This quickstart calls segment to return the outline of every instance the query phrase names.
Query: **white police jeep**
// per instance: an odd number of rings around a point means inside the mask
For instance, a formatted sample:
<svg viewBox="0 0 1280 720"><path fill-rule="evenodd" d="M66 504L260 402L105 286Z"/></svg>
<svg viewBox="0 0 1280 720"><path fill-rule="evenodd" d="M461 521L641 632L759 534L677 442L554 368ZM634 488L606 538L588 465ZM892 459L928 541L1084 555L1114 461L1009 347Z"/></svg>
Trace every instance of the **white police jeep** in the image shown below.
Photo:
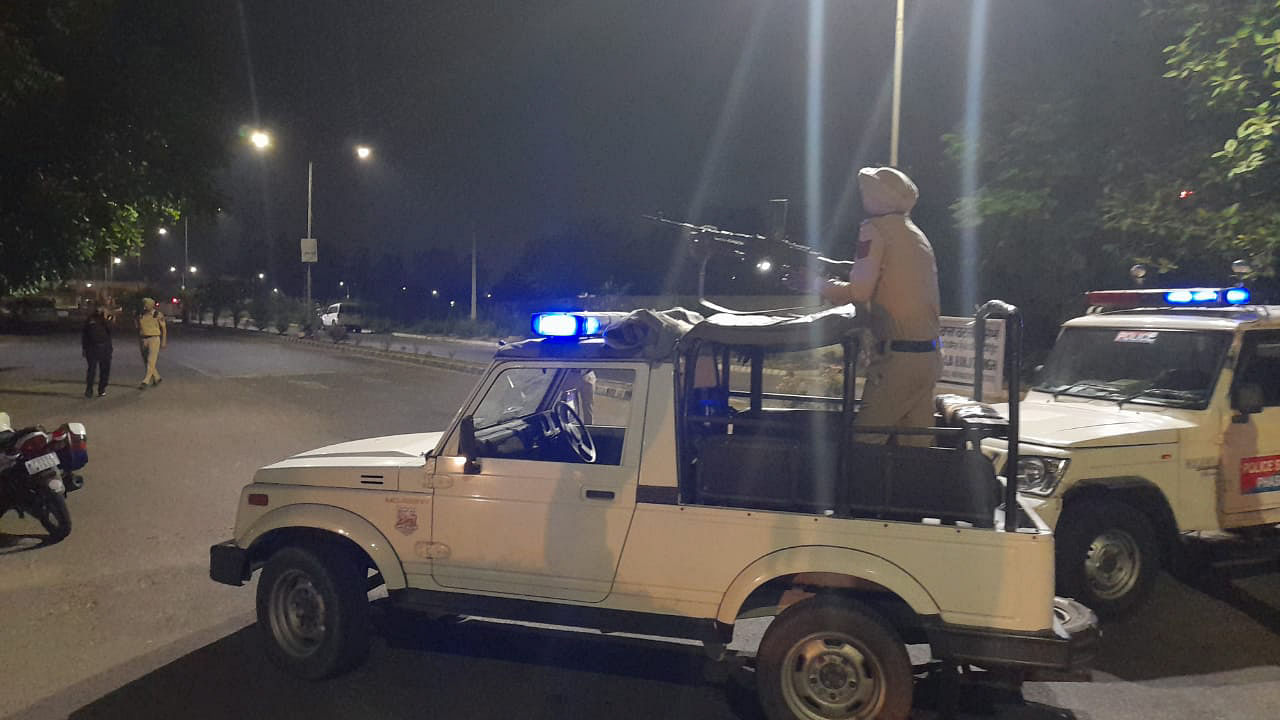
<svg viewBox="0 0 1280 720"><path fill-rule="evenodd" d="M1066 322L1053 351L1020 406L1022 444L1017 476L1023 498L1056 530L1058 591L1078 598L1101 615L1118 615L1135 608L1146 598L1162 565L1179 557L1183 535L1224 532L1266 551L1265 539L1275 538L1280 516L1280 306L1251 305L1245 288L1201 288L1173 290L1098 291L1087 294L1096 311ZM998 454L1004 447L1002 439L985 441Z"/></svg>
<svg viewBox="0 0 1280 720"><path fill-rule="evenodd" d="M758 647L758 698L770 718L906 718L912 705L913 669L904 644L928 642L938 660L1008 670L1077 668L1093 655L1098 636L1092 612L1053 593L1053 535L1034 512L1019 509L1007 525L1001 503L1009 499L977 444L988 435L1008 432L1003 419L987 424L958 421L937 431L938 448L850 444L855 406L851 371L833 396L766 393L767 366L796 363L817 348L834 348L847 372L856 358L860 323L851 306L807 316L718 315L706 320L689 312L537 315L534 328L546 336L503 347L447 431L348 442L303 453L262 469L241 494L233 540L211 547L211 577L238 586L262 568L257 590L259 623L270 658L296 675L322 679L362 660L370 638L368 591L385 583L391 608L525 620L700 640L719 656L739 618L776 615Z"/></svg>

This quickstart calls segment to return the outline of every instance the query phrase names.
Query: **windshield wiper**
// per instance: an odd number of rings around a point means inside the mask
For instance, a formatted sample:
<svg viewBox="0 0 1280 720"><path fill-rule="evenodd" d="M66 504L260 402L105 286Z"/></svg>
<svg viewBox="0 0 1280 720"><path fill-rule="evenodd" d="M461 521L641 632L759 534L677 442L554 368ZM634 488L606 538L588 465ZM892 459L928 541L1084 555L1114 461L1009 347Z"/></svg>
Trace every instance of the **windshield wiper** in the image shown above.
<svg viewBox="0 0 1280 720"><path fill-rule="evenodd" d="M1114 395L1120 393L1117 389L1111 386L1092 382L1082 381L1061 386L1052 391L1052 395L1055 400L1062 394L1074 394L1068 391L1078 389L1090 389Z"/></svg>
<svg viewBox="0 0 1280 720"><path fill-rule="evenodd" d="M1124 403L1143 396L1149 396L1160 399L1190 402L1197 402L1203 399L1203 391L1193 390L1179 390L1168 388L1152 387L1128 395L1118 400L1118 406L1122 407Z"/></svg>

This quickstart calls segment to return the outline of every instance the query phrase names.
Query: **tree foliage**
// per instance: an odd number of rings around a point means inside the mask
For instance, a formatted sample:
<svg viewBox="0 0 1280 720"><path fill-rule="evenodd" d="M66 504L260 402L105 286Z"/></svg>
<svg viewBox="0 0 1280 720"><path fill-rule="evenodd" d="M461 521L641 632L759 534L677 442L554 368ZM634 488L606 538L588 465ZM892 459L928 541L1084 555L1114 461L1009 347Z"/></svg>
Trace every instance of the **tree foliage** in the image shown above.
<svg viewBox="0 0 1280 720"><path fill-rule="evenodd" d="M1280 181L1280 170L1274 142L1280 116L1280 3L1275 0L1163 0L1148 14L1148 24L1175 30L1178 40L1164 48L1165 81L1175 83L1182 95L1185 133L1165 146L1127 179L1127 183L1100 206L1105 226L1131 236L1136 255L1189 280L1223 279L1228 262L1239 257L1251 260L1256 276L1274 277L1276 245L1280 242L1280 199L1274 191Z"/></svg>
<svg viewBox="0 0 1280 720"><path fill-rule="evenodd" d="M224 33L209 32L226 8L196 0L10 0L0 5L0 138L0 251L0 293L60 277L78 265L101 262L139 247L156 227L175 218L181 207L197 212L217 202L211 172L221 162L227 125L217 65Z"/></svg>
<svg viewBox="0 0 1280 720"><path fill-rule="evenodd" d="M1126 283L1123 270L1138 262L1156 271L1150 283L1207 284L1230 281L1230 260L1248 257L1260 277L1273 274L1275 251L1280 239L1280 167L1273 142L1278 120L1280 5L1274 0L1128 0L1109 7L1109 11L1130 13L1131 18L1109 18L1105 42L1067 44L1080 49L1045 61L1078 68L1076 75L1041 73L1036 82L988 100L977 154L981 186L952 205L956 226L980 231L983 286L1030 306L1047 335L1055 317L1072 312L1070 299L1089 287ZM964 141L949 135L952 157L959 162Z"/></svg>
<svg viewBox="0 0 1280 720"><path fill-rule="evenodd" d="M1155 13L1166 21L1173 20L1186 27L1181 40L1165 49L1170 69L1164 76L1184 81L1201 102L1210 109L1239 120L1232 136L1221 141L1222 147L1212 157L1224 162L1228 178L1253 173L1276 161L1275 140L1280 123L1280 0L1203 0L1198 2L1167 3Z"/></svg>

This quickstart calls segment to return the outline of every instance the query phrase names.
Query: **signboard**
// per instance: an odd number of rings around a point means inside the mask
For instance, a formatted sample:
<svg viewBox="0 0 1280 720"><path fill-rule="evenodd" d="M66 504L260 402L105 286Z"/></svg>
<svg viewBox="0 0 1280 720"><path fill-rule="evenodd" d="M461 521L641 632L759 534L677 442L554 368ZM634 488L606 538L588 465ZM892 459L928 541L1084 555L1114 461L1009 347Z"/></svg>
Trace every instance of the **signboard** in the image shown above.
<svg viewBox="0 0 1280 720"><path fill-rule="evenodd" d="M943 365L941 382L972 386L974 379L973 365L975 358L973 317L942 317L941 321L940 342ZM1002 391L1006 331L1005 323L1001 320L989 320L986 324L986 341L984 347L984 367L983 386L985 391L997 393Z"/></svg>
<svg viewBox="0 0 1280 720"><path fill-rule="evenodd" d="M301 241L301 261L304 263L314 263L318 262L318 257L317 240L314 238L303 238Z"/></svg>
<svg viewBox="0 0 1280 720"><path fill-rule="evenodd" d="M1280 491L1280 455L1265 456L1244 458L1241 462L1240 473L1240 494L1254 494L1268 492Z"/></svg>

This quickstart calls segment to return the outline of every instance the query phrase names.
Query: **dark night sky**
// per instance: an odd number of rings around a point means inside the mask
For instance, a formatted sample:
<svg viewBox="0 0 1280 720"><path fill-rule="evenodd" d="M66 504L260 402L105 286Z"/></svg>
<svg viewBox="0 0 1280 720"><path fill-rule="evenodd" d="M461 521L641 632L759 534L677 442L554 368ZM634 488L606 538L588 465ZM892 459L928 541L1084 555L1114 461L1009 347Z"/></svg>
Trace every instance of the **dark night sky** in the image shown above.
<svg viewBox="0 0 1280 720"><path fill-rule="evenodd" d="M455 2L356 2L348 0L258 0L243 3L243 58L226 70L248 126L259 124L272 130L277 144L264 158L238 144L221 182L231 204L216 234L220 244L266 243L281 235L292 244L305 232L306 161L315 160L315 232L323 254L334 245L408 251L431 246L465 246L473 228L488 251L512 249L532 236L592 217L620 224L660 209L675 217L711 207L757 208L773 197L790 197L796 221L804 217L805 171L808 3L801 0L466 0ZM859 207L840 202L851 170L888 161L889 78L892 64L893 0L828 0L826 18L821 211L827 241L839 247L859 219ZM972 0L908 0L901 164L921 184L923 199L916 218L939 246L954 235L946 209L957 193L960 172L943 158L941 134L961 126ZM987 60L989 92L1016 93L1046 77L1074 76L1083 84L1110 65L1105 59L1081 68L1073 58L1113 55L1115 22L1135 22L1132 1L991 0ZM374 162L358 164L352 150L358 140L374 146ZM510 252L486 252L500 263ZM737 72L742 92L730 93ZM241 26L221 29L240 37Z"/></svg>

